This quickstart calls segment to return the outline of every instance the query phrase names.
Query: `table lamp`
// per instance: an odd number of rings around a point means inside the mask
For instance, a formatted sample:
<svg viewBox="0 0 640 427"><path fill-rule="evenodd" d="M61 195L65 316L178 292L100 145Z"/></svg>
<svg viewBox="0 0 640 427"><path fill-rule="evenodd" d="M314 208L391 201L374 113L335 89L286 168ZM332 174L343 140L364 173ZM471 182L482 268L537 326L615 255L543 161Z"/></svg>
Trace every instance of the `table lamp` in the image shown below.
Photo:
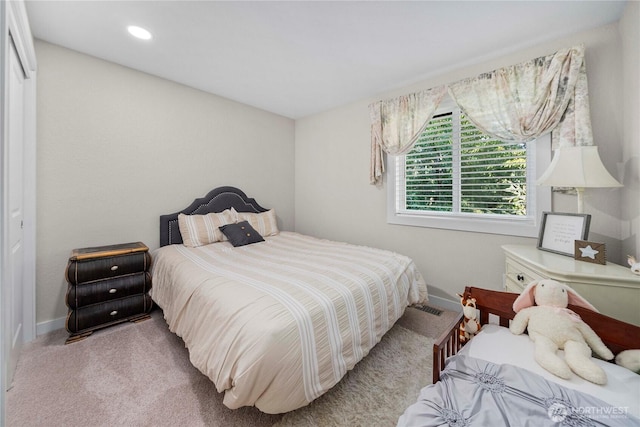
<svg viewBox="0 0 640 427"><path fill-rule="evenodd" d="M547 169L537 181L538 185L554 186L559 187L573 187L576 189L578 198L578 213L583 213L583 194L585 188L623 187L616 179L611 176L602 163L597 150L597 146L571 146L569 147L561 147L554 151L554 156L550 165Z"/></svg>

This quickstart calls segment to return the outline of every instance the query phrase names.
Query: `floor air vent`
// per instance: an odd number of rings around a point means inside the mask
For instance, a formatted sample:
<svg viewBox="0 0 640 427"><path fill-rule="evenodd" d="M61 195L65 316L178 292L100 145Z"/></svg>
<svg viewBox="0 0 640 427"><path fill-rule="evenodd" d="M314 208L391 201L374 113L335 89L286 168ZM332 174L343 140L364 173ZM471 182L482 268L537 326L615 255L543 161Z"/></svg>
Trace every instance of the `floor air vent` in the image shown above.
<svg viewBox="0 0 640 427"><path fill-rule="evenodd" d="M413 308L415 308L428 313L439 316L442 315L443 311L429 306L416 306Z"/></svg>

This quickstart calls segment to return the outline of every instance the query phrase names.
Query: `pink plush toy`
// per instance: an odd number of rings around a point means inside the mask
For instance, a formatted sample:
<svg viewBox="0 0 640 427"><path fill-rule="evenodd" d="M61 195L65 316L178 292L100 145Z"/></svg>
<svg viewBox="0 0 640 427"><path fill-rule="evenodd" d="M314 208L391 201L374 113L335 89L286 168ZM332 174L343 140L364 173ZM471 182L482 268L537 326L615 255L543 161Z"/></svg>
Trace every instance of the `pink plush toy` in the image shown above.
<svg viewBox="0 0 640 427"><path fill-rule="evenodd" d="M592 329L575 313L567 308L568 303L598 312L595 308L568 286L553 280L532 281L515 301L512 309L517 313L510 326L511 332L517 335L522 334L528 327L528 336L535 342L535 361L552 374L565 379L569 379L572 371L584 379L597 384L607 384L606 372L592 360L591 349L605 360L611 360L614 356ZM564 349L565 355L564 360L557 355L557 349Z"/></svg>

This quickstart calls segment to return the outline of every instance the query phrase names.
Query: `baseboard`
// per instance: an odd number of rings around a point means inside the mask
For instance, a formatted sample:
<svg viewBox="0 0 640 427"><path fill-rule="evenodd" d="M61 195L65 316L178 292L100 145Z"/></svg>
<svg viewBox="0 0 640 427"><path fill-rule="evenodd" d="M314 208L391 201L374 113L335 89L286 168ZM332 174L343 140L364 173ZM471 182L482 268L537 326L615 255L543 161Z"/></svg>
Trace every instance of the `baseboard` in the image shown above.
<svg viewBox="0 0 640 427"><path fill-rule="evenodd" d="M62 318L55 319L48 321L37 323L36 328L36 335L39 336L65 327L66 317L60 317Z"/></svg>
<svg viewBox="0 0 640 427"><path fill-rule="evenodd" d="M459 301L453 301L445 298L429 295L429 302L438 307L448 310L456 312L461 312L462 308Z"/></svg>

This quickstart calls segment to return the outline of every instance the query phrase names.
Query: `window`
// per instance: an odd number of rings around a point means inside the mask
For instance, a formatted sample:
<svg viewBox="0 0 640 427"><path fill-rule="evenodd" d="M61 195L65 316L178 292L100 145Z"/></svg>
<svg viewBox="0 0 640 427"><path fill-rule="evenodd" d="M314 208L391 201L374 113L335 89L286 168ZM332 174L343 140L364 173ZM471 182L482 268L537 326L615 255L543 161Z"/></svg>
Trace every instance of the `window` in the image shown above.
<svg viewBox="0 0 640 427"><path fill-rule="evenodd" d="M388 199L388 223L535 237L538 232L538 221L543 210L550 210L550 190L545 187L536 187L535 179L550 163L550 136L546 135L528 143L514 143L497 140L478 129L449 98L436 113L410 152L404 155L386 157L389 172Z"/></svg>

